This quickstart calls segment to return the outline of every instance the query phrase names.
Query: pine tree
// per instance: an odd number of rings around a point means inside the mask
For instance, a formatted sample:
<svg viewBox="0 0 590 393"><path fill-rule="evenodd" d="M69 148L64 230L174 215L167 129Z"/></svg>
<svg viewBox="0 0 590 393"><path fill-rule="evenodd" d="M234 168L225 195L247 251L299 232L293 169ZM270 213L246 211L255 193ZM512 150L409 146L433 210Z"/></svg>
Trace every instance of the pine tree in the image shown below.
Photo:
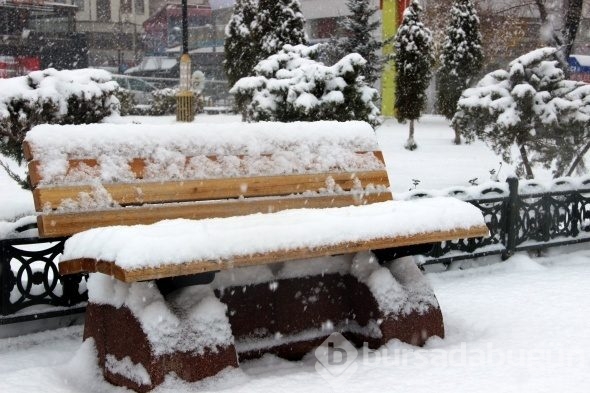
<svg viewBox="0 0 590 393"><path fill-rule="evenodd" d="M301 11L301 5L299 0L260 0L254 30L255 38L259 43L259 60L266 58L279 52L285 44L294 45L303 44L307 44L307 39L304 29L305 20Z"/></svg>
<svg viewBox="0 0 590 393"><path fill-rule="evenodd" d="M305 21L301 12L299 0L237 0L230 20L226 27L226 37L224 46L225 56L224 66L230 87L242 78L254 75L254 68L258 62L267 57L280 51L284 44L305 44L307 40L304 31L304 25ZM238 110L246 117L245 109L248 103L246 96L236 94L236 105Z"/></svg>
<svg viewBox="0 0 590 393"><path fill-rule="evenodd" d="M375 83L379 77L382 68L382 64L378 52L382 47L384 43L374 38L374 32L381 27L378 20L370 21L377 9L370 6L371 0L347 0L346 5L351 13L340 24L346 34L345 38L339 41L338 47L342 56L351 53L359 53L367 62L363 74L367 83L371 85Z"/></svg>
<svg viewBox="0 0 590 393"><path fill-rule="evenodd" d="M451 17L449 25L446 30L446 36L442 48L442 52L440 56L440 67L437 73L437 109L448 119L452 119L456 111L457 103L463 91L471 85L473 79L481 69L483 62L483 57L481 45L481 35L479 31L479 20L472 0L454 0L450 13ZM456 129L455 134L455 144L461 144L460 134Z"/></svg>
<svg viewBox="0 0 590 393"><path fill-rule="evenodd" d="M258 0L237 0L231 17L225 29L225 36L224 50L225 54L224 67L228 80L229 85L232 86L241 78L253 74L253 68L262 58L259 53L259 46L254 38L253 26L258 12Z"/></svg>
<svg viewBox="0 0 590 393"><path fill-rule="evenodd" d="M414 121L419 118L426 104L426 96L425 91L428 86L432 74L431 70L434 60L431 31L424 26L420 19L422 9L417 0L413 0L404 13L402 22L394 39L395 45L395 52L393 57L397 71L396 82L397 87L395 101L395 105L398 121L409 120L409 136L405 147L410 150L415 150L417 146L414 140Z"/></svg>
<svg viewBox="0 0 590 393"><path fill-rule="evenodd" d="M526 54L512 61L506 70L497 70L486 75L475 87L465 90L458 102L457 111L453 119L453 127L461 130L468 142L476 137L485 141L507 162L511 162L511 156L513 145L517 147L521 157L517 172L529 178L534 178L533 165L536 161L548 168L554 168L556 177L565 174L571 175L575 169L583 165L583 157L590 148L590 90L584 82L567 81L555 58L558 48L541 48Z"/></svg>
<svg viewBox="0 0 590 393"><path fill-rule="evenodd" d="M379 111L376 105L378 91L367 85L361 74L366 62L360 55L355 53L347 55L330 67L316 61L321 49L322 43L312 46L296 45L298 46L285 45L281 51L260 62L255 68L256 76L240 79L229 92L235 95L248 97L247 117L249 121L278 121L283 122L332 120L343 121L356 120L365 121L375 127L379 124Z"/></svg>

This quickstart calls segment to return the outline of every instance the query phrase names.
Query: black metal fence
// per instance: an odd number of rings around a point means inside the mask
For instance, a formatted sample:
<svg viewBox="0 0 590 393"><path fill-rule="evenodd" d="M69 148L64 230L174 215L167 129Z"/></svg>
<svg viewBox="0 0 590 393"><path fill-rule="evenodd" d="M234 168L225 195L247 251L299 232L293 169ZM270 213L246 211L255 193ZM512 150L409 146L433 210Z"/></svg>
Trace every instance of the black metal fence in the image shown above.
<svg viewBox="0 0 590 393"><path fill-rule="evenodd" d="M454 261L498 254L505 259L518 251L544 248L590 241L590 179L582 183L580 188L571 190L518 194L519 185L517 179L508 179L508 193L504 187L491 186L480 191L481 198L465 200L476 206L482 211L490 231L490 237L443 242L420 248L422 265L442 264L448 266ZM66 238L52 239L25 238L0 240L0 325L10 323L83 312L87 298L85 275L59 276L57 268L57 262ZM427 193L417 193L412 197L419 198L432 196ZM456 191L456 196L461 197L461 191Z"/></svg>
<svg viewBox="0 0 590 393"><path fill-rule="evenodd" d="M519 194L519 182L515 177L507 180L509 192L505 193L502 189L493 187L481 191L482 197L477 199L467 199L466 201L476 206L481 210L490 231L490 236L485 238L475 238L444 242L435 244L421 256L421 265L442 264L447 266L454 261L469 259L498 254L505 260L518 251L541 249L590 241L590 178L582 183L580 188L561 191L528 192ZM496 194L504 194L498 197L485 197L485 194ZM418 194L417 197L428 197L428 194Z"/></svg>
<svg viewBox="0 0 590 393"><path fill-rule="evenodd" d="M57 265L58 259L63 250L65 238L53 239L26 238L0 240L0 325L10 323L19 322L83 312L87 298L85 275L60 276L58 272Z"/></svg>

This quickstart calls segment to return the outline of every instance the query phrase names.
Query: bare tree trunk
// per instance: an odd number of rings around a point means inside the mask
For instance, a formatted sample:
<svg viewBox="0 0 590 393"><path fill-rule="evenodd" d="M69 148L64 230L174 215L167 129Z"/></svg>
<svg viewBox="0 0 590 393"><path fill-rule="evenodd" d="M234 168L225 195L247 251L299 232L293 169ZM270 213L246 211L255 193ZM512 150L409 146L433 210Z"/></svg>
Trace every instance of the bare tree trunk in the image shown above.
<svg viewBox="0 0 590 393"><path fill-rule="evenodd" d="M455 128L454 130L455 134L455 138L453 142L454 142L455 145L460 145L461 143L461 134L458 128Z"/></svg>
<svg viewBox="0 0 590 393"><path fill-rule="evenodd" d="M583 0L567 0L564 5L566 9L564 15L563 24L560 37L553 29L549 44L560 48L559 54L557 58L561 65L567 77L569 77L568 58L570 55L578 30L581 19ZM535 0L542 24L548 23L548 14L546 9L544 0Z"/></svg>
<svg viewBox="0 0 590 393"><path fill-rule="evenodd" d="M566 175L570 177L573 173L576 167L582 162L585 155L590 149L590 142L588 142L581 151L576 157Z"/></svg>
<svg viewBox="0 0 590 393"><path fill-rule="evenodd" d="M564 24L562 30L564 50L564 54L567 59L571 53L572 49L578 30L581 19L582 12L583 0L568 0L566 12L564 16Z"/></svg>
<svg viewBox="0 0 590 393"><path fill-rule="evenodd" d="M526 178L529 179L533 179L534 175L531 166L530 161L529 161L525 146L521 144L520 146L519 144L519 149L523 163L526 173Z"/></svg>
<svg viewBox="0 0 590 393"><path fill-rule="evenodd" d="M409 121L409 136L407 141L404 147L408 150L414 150L417 148L417 144L415 143L414 136L414 120L412 119L410 120Z"/></svg>
<svg viewBox="0 0 590 393"><path fill-rule="evenodd" d="M535 3L539 12L540 17L542 25L548 24L548 14L546 9L544 0L535 0ZM562 47L563 43L562 39L553 28L551 32L551 37L548 41L549 45L557 47ZM560 63L562 69L563 69L566 73L568 69L567 64L567 58L564 57L562 53L558 51L557 59Z"/></svg>

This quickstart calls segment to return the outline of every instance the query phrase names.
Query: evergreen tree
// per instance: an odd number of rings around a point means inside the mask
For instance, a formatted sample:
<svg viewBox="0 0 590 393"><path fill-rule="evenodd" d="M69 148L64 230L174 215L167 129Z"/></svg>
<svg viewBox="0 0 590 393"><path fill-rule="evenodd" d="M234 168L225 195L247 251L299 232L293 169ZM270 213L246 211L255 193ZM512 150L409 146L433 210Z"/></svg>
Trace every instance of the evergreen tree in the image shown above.
<svg viewBox="0 0 590 393"><path fill-rule="evenodd" d="M237 0L231 17L225 29L224 55L225 53L224 67L230 88L241 78L252 75L254 67L262 57L260 57L260 50L254 35L253 28L258 10L258 0ZM245 102L236 97L236 106L238 111L244 113L247 102Z"/></svg>
<svg viewBox="0 0 590 393"><path fill-rule="evenodd" d="M523 55L510 63L507 70L497 70L488 74L474 87L464 91L457 105L457 111L453 120L453 127L460 129L468 142L476 137L485 141L507 162L511 162L511 151L515 144L522 158L517 172L529 178L534 178L533 164L538 163L555 170L554 174L558 176L565 174L571 175L575 169L583 166L583 157L590 148L590 90L586 84L565 79L564 73L554 58L559 49L553 48L542 48Z"/></svg>
<svg viewBox="0 0 590 393"><path fill-rule="evenodd" d="M237 0L231 17L225 29L225 36L224 49L225 55L224 66L230 87L241 78L252 74L254 67L262 57L259 54L259 47L256 43L253 32L253 27L258 11L258 0Z"/></svg>
<svg viewBox="0 0 590 393"><path fill-rule="evenodd" d="M248 99L247 117L249 121L278 121L283 122L333 120L342 121L355 120L366 121L374 127L379 124L379 111L376 105L378 92L366 84L362 74L366 61L357 53L349 54L331 66L327 66L315 60L321 51L322 43L312 46L296 45L298 46L285 45L281 51L260 62L255 68L256 76L244 78L237 82L229 92L239 97L244 96Z"/></svg>
<svg viewBox="0 0 590 393"><path fill-rule="evenodd" d="M483 62L483 57L481 45L481 35L479 31L479 20L472 0L454 0L450 13L451 17L449 25L446 30L446 36L442 48L442 52L440 56L440 67L437 74L437 109L448 119L452 119L456 111L457 103L463 91L470 86L473 79L481 69ZM456 130L455 143L460 144L460 135Z"/></svg>
<svg viewBox="0 0 590 393"><path fill-rule="evenodd" d="M259 0L258 12L254 30L255 38L259 43L259 60L266 58L279 52L285 44L293 45L306 44L307 38L304 29L305 20L301 11L301 5L299 0Z"/></svg>
<svg viewBox="0 0 590 393"><path fill-rule="evenodd" d="M237 0L230 20L226 27L226 37L224 46L225 56L224 66L230 87L242 78L254 75L254 67L261 60L280 51L285 44L305 44L307 40L304 31L304 25L305 21L300 10L301 6L299 0ZM236 95L236 108L246 117L245 109L248 103L246 96Z"/></svg>
<svg viewBox="0 0 590 393"><path fill-rule="evenodd" d="M383 42L376 40L373 33L380 28L379 20L369 21L378 9L370 6L371 0L347 0L346 4L351 14L344 19L340 25L343 29L346 37L338 42L338 47L342 56L351 53L359 53L367 62L363 74L367 83L371 85L375 83L379 77L382 68L382 64L378 52L383 47Z"/></svg>
<svg viewBox="0 0 590 393"><path fill-rule="evenodd" d="M417 0L413 0L404 13L402 22L394 39L395 45L395 52L393 57L397 71L396 78L396 90L395 105L398 121L409 120L409 136L405 147L410 150L415 150L417 146L414 140L414 121L419 118L426 104L426 96L425 91L428 86L432 74L431 69L434 62L432 39L432 33L420 20L422 9Z"/></svg>

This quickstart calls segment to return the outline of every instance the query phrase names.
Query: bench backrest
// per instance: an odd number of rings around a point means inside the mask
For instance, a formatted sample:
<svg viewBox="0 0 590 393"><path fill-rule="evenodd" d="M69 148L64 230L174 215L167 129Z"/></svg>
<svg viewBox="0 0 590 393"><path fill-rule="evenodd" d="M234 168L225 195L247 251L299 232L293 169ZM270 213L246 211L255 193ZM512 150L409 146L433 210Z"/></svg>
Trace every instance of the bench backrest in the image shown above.
<svg viewBox="0 0 590 393"><path fill-rule="evenodd" d="M149 224L165 219L183 218L198 219L272 212L287 209L336 207L380 202L392 199L385 165L373 131L368 124L361 122L317 122L313 123L259 123L147 125L135 124L102 124L67 126L48 125L38 126L29 132L24 145L38 218L40 237L67 236L90 228L116 225Z"/></svg>

